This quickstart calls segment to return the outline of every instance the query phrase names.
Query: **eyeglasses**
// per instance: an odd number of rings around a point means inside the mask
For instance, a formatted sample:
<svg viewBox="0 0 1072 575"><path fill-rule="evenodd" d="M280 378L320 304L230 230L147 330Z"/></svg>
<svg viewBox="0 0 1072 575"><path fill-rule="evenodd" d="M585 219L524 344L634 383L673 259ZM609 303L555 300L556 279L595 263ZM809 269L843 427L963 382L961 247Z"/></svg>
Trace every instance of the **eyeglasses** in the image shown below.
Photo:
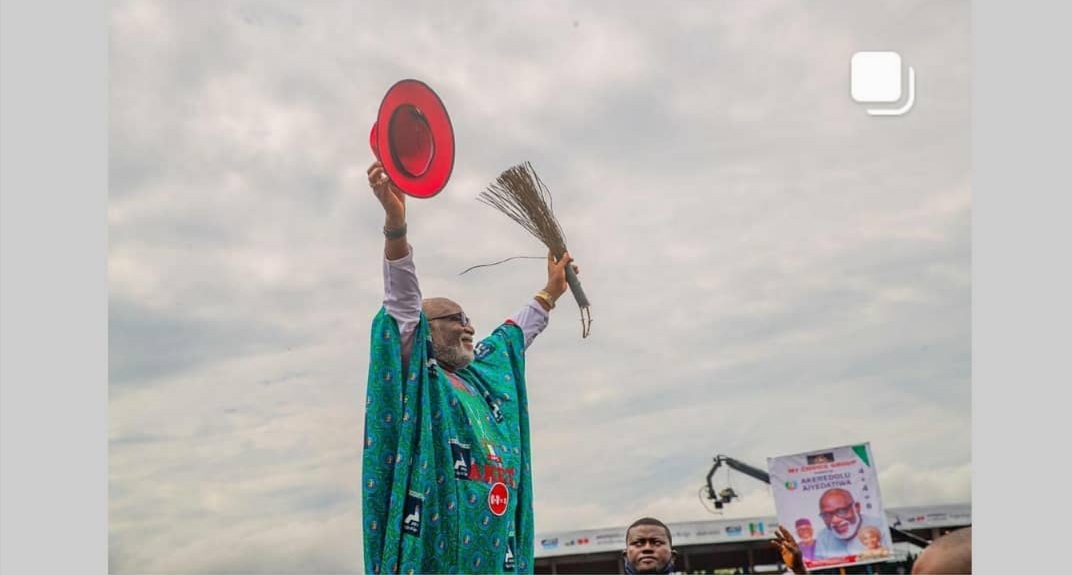
<svg viewBox="0 0 1072 575"><path fill-rule="evenodd" d="M846 519L852 516L854 511L854 504L850 504L850 505L835 509L831 511L821 512L820 516L825 522L829 522L833 517L835 515L840 518Z"/></svg>
<svg viewBox="0 0 1072 575"><path fill-rule="evenodd" d="M471 324L470 319L463 310L459 312L453 313L435 317L429 318L429 321L440 320L449 320L459 322L463 328Z"/></svg>

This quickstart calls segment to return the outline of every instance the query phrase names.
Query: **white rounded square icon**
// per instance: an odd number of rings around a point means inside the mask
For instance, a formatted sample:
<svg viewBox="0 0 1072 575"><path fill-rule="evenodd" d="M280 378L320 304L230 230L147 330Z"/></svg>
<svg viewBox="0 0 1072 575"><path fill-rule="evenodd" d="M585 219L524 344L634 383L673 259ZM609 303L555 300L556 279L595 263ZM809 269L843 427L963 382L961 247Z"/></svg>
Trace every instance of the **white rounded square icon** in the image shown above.
<svg viewBox="0 0 1072 575"><path fill-rule="evenodd" d="M854 54L851 59L851 95L855 101L863 103L891 103L899 101L901 97L901 57L899 53L890 51L861 51Z"/></svg>

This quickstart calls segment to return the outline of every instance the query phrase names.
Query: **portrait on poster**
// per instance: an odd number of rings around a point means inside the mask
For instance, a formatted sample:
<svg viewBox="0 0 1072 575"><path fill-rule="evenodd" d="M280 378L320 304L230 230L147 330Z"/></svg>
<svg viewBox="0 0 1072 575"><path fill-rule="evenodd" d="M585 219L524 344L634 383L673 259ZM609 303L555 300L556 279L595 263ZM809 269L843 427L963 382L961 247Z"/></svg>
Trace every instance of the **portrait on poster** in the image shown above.
<svg viewBox="0 0 1072 575"><path fill-rule="evenodd" d="M893 556L892 542L881 498L876 467L869 443L831 448L767 459L779 523L791 531L799 546L807 569L831 568L848 565L884 561Z"/></svg>

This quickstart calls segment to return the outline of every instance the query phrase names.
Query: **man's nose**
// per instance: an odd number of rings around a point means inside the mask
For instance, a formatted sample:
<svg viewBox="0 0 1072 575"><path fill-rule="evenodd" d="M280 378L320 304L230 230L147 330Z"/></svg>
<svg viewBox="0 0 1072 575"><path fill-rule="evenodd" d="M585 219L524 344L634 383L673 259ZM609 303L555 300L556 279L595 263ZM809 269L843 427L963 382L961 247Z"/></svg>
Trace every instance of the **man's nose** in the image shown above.
<svg viewBox="0 0 1072 575"><path fill-rule="evenodd" d="M475 334L475 329L471 321L464 326L463 325L463 330L470 334Z"/></svg>

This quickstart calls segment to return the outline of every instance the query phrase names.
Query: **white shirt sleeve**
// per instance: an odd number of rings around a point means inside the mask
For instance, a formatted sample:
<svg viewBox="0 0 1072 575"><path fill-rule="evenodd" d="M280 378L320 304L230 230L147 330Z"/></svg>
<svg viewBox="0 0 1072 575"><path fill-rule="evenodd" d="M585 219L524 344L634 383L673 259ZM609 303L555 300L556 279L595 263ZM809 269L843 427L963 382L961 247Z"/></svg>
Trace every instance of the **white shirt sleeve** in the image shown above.
<svg viewBox="0 0 1072 575"><path fill-rule="evenodd" d="M524 335L525 349L527 350L536 337L546 328L549 322L549 314L541 305L534 300L531 300L510 319L522 329Z"/></svg>
<svg viewBox="0 0 1072 575"><path fill-rule="evenodd" d="M384 259L383 267L384 285L384 305L388 314L396 320L400 332L403 364L407 366L412 349L412 337L420 318L421 307L423 301L413 259L413 249L410 245L410 254L396 260ZM522 329L526 350L549 323L549 314L536 300L530 300L510 319Z"/></svg>
<svg viewBox="0 0 1072 575"><path fill-rule="evenodd" d="M410 245L409 254L396 260L384 259L383 267L384 285L384 305L388 314L396 320L400 333L403 365L407 367L412 348L412 337L420 318L422 297L413 259L413 249Z"/></svg>

